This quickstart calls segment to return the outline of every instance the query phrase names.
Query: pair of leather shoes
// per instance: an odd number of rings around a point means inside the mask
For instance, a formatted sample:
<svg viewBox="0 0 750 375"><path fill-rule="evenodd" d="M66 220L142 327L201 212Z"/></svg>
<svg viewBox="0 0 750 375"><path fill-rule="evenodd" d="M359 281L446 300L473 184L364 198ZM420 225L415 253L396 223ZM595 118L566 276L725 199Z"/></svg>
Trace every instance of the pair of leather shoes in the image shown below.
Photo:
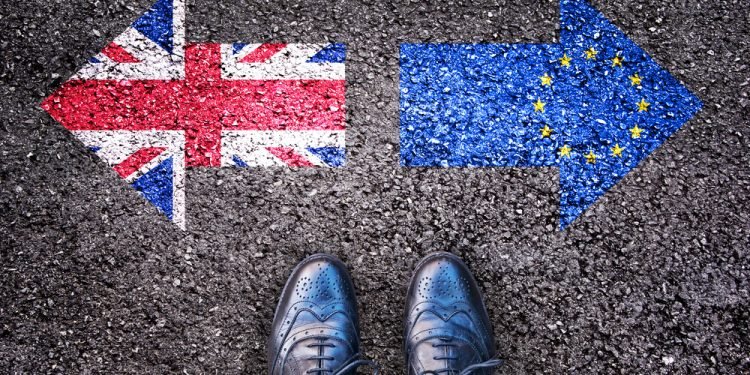
<svg viewBox="0 0 750 375"><path fill-rule="evenodd" d="M333 375L354 374L359 366L371 366L376 374L378 365L360 356L357 305L352 281L343 263L332 255L318 254L307 258L295 268L287 282L276 310L267 347L269 375ZM495 350L493 334L485 307L475 280L465 264L457 257L448 253L435 253L422 260L417 266L409 287L406 305L404 333L407 371L409 375L456 374L490 375L494 367L500 365L501 361L493 358Z"/></svg>

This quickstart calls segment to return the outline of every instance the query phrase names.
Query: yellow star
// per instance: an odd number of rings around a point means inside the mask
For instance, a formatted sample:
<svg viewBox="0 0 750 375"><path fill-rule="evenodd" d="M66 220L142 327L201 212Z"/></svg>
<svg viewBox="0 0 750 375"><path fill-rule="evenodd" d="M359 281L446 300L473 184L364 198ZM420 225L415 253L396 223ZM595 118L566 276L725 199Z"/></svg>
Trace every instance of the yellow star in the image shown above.
<svg viewBox="0 0 750 375"><path fill-rule="evenodd" d="M643 130L636 125L634 127L630 129L632 139L633 138L640 138L641 134Z"/></svg>
<svg viewBox="0 0 750 375"><path fill-rule="evenodd" d="M545 109L545 107L544 109L546 103L542 102L540 99L536 99L538 100L534 103L533 102L535 112L540 112L544 113Z"/></svg>
<svg viewBox="0 0 750 375"><path fill-rule="evenodd" d="M594 59L596 59L596 56L598 52L592 46L589 50L585 51L586 58L589 60Z"/></svg>
<svg viewBox="0 0 750 375"><path fill-rule="evenodd" d="M550 137L550 136L553 132L553 130L546 125L542 129L541 127L540 131L543 139L544 138Z"/></svg>
<svg viewBox="0 0 750 375"><path fill-rule="evenodd" d="M566 157L570 158L570 156L571 148L567 145L562 146L564 147L559 148L559 155L562 157Z"/></svg>
<svg viewBox="0 0 750 375"><path fill-rule="evenodd" d="M637 73L629 77L630 81L631 79L631 85L634 86L640 86L641 82L641 77Z"/></svg>
<svg viewBox="0 0 750 375"><path fill-rule="evenodd" d="M561 58L559 60L561 64L561 66L566 67L570 67L570 63L572 59L567 56L567 54L563 54L565 55Z"/></svg>
<svg viewBox="0 0 750 375"><path fill-rule="evenodd" d="M616 57L612 59L613 65L612 63L612 67L623 67L622 62L623 64L624 58L620 56L616 56Z"/></svg>
<svg viewBox="0 0 750 375"><path fill-rule="evenodd" d="M596 155L592 152L594 151L590 151L585 157L588 164L595 164L596 162Z"/></svg>
<svg viewBox="0 0 750 375"><path fill-rule="evenodd" d="M552 82L552 77L551 77L546 73L545 72L544 76L539 77L541 81L542 86L551 86Z"/></svg>
<svg viewBox="0 0 750 375"><path fill-rule="evenodd" d="M615 145L612 149L611 147L612 155L613 156L623 157L622 156L622 152L625 148L620 147L619 144L615 144Z"/></svg>
<svg viewBox="0 0 750 375"><path fill-rule="evenodd" d="M646 102L645 99L641 99L641 100L638 104L638 110L639 112L648 111L648 109L650 105L650 103Z"/></svg>

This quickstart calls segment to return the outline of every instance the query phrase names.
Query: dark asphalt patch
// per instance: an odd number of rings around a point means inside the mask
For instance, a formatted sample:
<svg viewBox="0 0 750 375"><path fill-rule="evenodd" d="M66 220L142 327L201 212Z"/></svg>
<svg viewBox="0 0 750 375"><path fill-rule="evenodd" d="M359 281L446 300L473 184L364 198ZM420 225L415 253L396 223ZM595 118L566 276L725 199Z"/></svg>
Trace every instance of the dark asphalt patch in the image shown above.
<svg viewBox="0 0 750 375"><path fill-rule="evenodd" d="M427 4L378 2L343 3L293 2L189 2L187 39L191 41L347 42L348 167L340 170L190 170L186 178L190 230L182 234L40 108L40 102L148 7L150 1L94 3L74 1L44 4L18 2L2 4L0 145L0 367L11 372L198 373L263 373L263 347L276 299L292 266L307 254L323 250L340 256L350 267L359 293L365 354L383 364L386 373L402 373L401 314L408 276L421 255L444 249L461 255L475 272L487 299L501 357L508 358L504 373L738 373L750 363L749 321L750 173L748 149L748 6L726 0L692 5L642 1L594 2L594 6L704 101L703 110L565 231L556 231L559 197L557 169L405 169L398 167L398 49L404 42L552 42L559 26L557 2Z"/></svg>

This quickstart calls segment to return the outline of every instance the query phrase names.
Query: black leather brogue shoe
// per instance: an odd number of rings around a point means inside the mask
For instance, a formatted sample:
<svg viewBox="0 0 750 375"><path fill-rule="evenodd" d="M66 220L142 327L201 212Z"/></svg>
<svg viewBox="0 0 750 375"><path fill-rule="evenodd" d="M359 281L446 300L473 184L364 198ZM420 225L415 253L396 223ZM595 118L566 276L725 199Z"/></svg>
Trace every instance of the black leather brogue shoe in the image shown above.
<svg viewBox="0 0 750 375"><path fill-rule="evenodd" d="M294 269L285 286L276 310L271 332L267 346L267 355L270 375L335 375L354 374L357 367L364 365L375 366L372 362L360 358L357 306L352 281L343 263L333 256L320 254L306 258Z"/></svg>
<svg viewBox="0 0 750 375"><path fill-rule="evenodd" d="M447 253L436 253L426 257L419 263L411 280L406 301L405 326L405 346L407 373L411 375L441 374L445 375L470 374L480 375L493 374L493 369L503 362L494 358L495 352L494 339L487 312L476 282L468 268L457 256Z"/></svg>

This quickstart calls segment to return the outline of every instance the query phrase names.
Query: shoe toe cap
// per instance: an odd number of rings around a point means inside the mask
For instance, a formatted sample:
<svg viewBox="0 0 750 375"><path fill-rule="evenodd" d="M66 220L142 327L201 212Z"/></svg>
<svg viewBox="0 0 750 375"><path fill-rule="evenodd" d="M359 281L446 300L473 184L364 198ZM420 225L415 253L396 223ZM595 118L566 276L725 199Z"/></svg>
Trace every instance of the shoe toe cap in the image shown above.
<svg viewBox="0 0 750 375"><path fill-rule="evenodd" d="M295 271L290 278L284 298L290 304L301 302L309 302L321 306L332 304L342 304L354 307L354 292L352 282L348 272L342 262L332 256L322 255L307 258Z"/></svg>
<svg viewBox="0 0 750 375"><path fill-rule="evenodd" d="M431 302L446 305L458 303L465 303L472 305L481 301L481 296L473 277L466 265L457 257L448 253L438 253L428 257L417 266L410 289L409 302L414 305L424 302Z"/></svg>

